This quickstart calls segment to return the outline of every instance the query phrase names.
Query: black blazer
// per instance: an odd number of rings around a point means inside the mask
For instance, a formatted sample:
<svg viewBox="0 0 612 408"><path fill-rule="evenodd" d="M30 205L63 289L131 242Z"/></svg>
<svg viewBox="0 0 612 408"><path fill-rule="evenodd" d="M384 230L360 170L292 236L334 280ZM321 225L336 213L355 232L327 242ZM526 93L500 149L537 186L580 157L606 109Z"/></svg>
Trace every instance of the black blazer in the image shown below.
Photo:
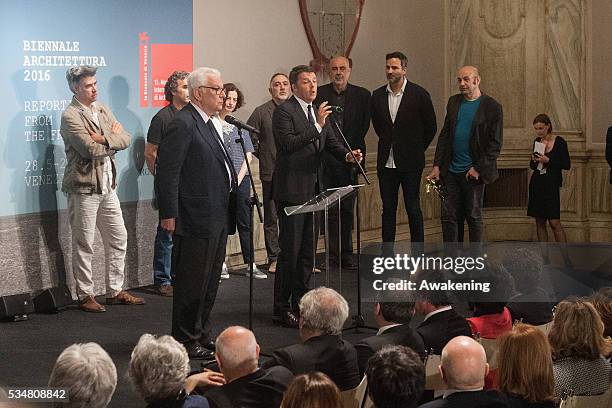
<svg viewBox="0 0 612 408"><path fill-rule="evenodd" d="M422 339L427 353L433 349L433 354L440 355L443 348L451 339L457 336L466 336L471 337L472 335L470 327L466 319L459 315L455 310L451 309L446 311L440 312L433 315L419 325L416 330Z"/></svg>
<svg viewBox="0 0 612 408"><path fill-rule="evenodd" d="M556 136L552 150L545 155L549 157L550 161L545 165L546 171L546 176L555 186L562 187L562 170L569 170L571 166L571 162L567 144L565 140L560 136ZM530 168L535 171L532 174L532 178L536 176L537 168L538 162L530 160ZM541 142L541 138L535 138L534 145L536 141Z"/></svg>
<svg viewBox="0 0 612 408"><path fill-rule="evenodd" d="M364 375L369 358L386 345L400 345L409 347L424 358L425 352L424 345L422 340L415 330L405 323L401 325L392 327L384 331L382 334L368 337L356 343L355 348L357 350L360 375Z"/></svg>
<svg viewBox="0 0 612 408"><path fill-rule="evenodd" d="M292 371L295 376L315 371L320 371L330 377L341 390L346 390L354 388L360 383L361 378L359 374L357 359L357 353L354 347L348 342L335 335L321 335L310 339L303 343L289 346L276 350L270 359L263 364L264 368L281 365Z"/></svg>
<svg viewBox="0 0 612 408"><path fill-rule="evenodd" d="M610 172L610 184L612 184L612 126L608 128L606 138L606 147L605 156L608 163L611 169Z"/></svg>
<svg viewBox="0 0 612 408"><path fill-rule="evenodd" d="M352 149L361 149L363 156L362 166L365 166L366 145L365 140L370 124L370 101L371 93L366 89L349 83L344 93L345 103L344 107L342 131ZM325 188L337 187L351 184L355 182L356 167L349 167L335 159L330 153L324 151L323 156L322 180ZM318 105L326 101L331 101L336 93L331 83L319 87L317 91L317 98L314 103ZM335 125L331 126L339 142L344 145L342 138L337 132Z"/></svg>
<svg viewBox="0 0 612 408"><path fill-rule="evenodd" d="M336 138L327 121L320 134L313 124L309 123L305 114L296 98L293 96L275 109L273 115L273 129L277 153L273 181L272 198L276 200L299 204L311 199L318 193L317 189L318 171L321 161L321 153L324 149L329 152L339 161L345 161L345 156L348 151Z"/></svg>
<svg viewBox="0 0 612 408"><path fill-rule="evenodd" d="M203 394L207 398L211 408L278 408L282 402L283 394L294 377L292 373L286 368L281 366L277 366L266 370L260 369L253 373L235 380L220 387L211 388Z"/></svg>
<svg viewBox="0 0 612 408"><path fill-rule="evenodd" d="M507 400L505 396L499 392L494 390L481 391L461 392L454 393L445 398L440 398L422 405L418 408L509 408Z"/></svg>
<svg viewBox="0 0 612 408"><path fill-rule="evenodd" d="M481 101L473 122L470 137L470 152L473 162L473 166L479 173L483 183L488 184L496 180L498 176L496 160L500 153L503 142L503 115L502 106L490 96L483 94ZM460 93L450 97L447 104L446 115L443 128L439 134L434 161L434 166L439 166L442 176L446 175L453 158L453 145L458 114L460 105L464 97Z"/></svg>
<svg viewBox="0 0 612 408"><path fill-rule="evenodd" d="M395 164L398 170L407 171L422 170L425 165L425 151L433 139L437 130L436 116L429 93L419 85L407 81L403 96L394 123L391 119L388 102L387 84L374 91L371 100L371 109L372 123L375 131L379 138L377 157L377 167L378 171L384 168L389 156L390 150L392 146Z"/></svg>
<svg viewBox="0 0 612 408"><path fill-rule="evenodd" d="M167 133L160 143L155 181L161 219L176 218L176 235L200 238L207 238L216 233L227 224L230 233L234 230L231 220L235 220L235 200L230 199L230 182L226 167L226 160L217 136L212 133L192 104L188 104L181 111L177 112L173 120L169 124Z"/></svg>

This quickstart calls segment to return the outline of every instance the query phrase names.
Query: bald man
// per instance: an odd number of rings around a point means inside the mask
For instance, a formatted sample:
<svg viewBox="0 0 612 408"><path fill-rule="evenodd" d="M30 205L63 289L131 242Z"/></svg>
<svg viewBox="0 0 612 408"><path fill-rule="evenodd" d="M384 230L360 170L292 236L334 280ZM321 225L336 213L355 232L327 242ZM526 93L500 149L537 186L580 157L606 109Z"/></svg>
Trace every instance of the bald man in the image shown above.
<svg viewBox="0 0 612 408"><path fill-rule="evenodd" d="M508 408L506 398L496 390L483 390L485 377L489 370L485 350L481 345L470 337L464 336L458 336L449 341L442 351L441 358L440 373L448 388L443 397L420 406L420 408L461 408L465 407L476 408Z"/></svg>
<svg viewBox="0 0 612 408"><path fill-rule="evenodd" d="M226 384L220 387L211 389L204 394L212 408L235 407L274 408L279 407L285 390L293 378L293 374L286 367L278 366L265 370L259 368L259 361L260 348L252 331L239 326L233 326L224 330L216 339L216 353L215 357L218 365L225 378Z"/></svg>
<svg viewBox="0 0 612 408"><path fill-rule="evenodd" d="M458 225L463 226L463 216L468 224L470 242L483 242L483 231L482 210L485 185L494 182L498 177L496 161L501 151L503 139L503 113L501 105L495 100L480 90L481 77L477 68L472 66L464 66L457 72L457 82L460 93L450 97L443 128L439 135L432 171L426 178L434 180L442 179L447 191L447 197L442 203L442 229L444 242L459 242Z"/></svg>
<svg viewBox="0 0 612 408"><path fill-rule="evenodd" d="M361 149L365 159L366 149L365 138L370 125L370 92L364 88L348 82L352 71L352 61L344 56L335 56L329 61L329 75L331 82L318 88L315 104L319 105L326 101L331 105L341 107L333 112L330 116L342 131L351 147L355 149ZM338 229L339 218L337 208L332 208L329 214L329 226L330 262L334 267L340 263L344 269L356 269L357 265L353 256L352 233L354 214L355 197L351 195L342 200L340 211L340 240L338 234ZM346 166L336 160L328 153L324 152L322 160L322 182L325 189L357 184L357 168ZM333 123L332 127L338 140L342 141L342 137Z"/></svg>

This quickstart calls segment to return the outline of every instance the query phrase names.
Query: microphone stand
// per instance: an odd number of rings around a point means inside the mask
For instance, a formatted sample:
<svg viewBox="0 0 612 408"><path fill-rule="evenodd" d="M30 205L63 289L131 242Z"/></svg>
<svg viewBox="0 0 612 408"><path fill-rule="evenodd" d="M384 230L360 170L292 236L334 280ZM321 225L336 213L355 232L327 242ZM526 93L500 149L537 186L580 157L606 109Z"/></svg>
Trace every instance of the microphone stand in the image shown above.
<svg viewBox="0 0 612 408"><path fill-rule="evenodd" d="M374 330L378 330L377 328L365 325L365 321L362 312L361 289L361 270L360 266L361 248L361 232L360 217L359 194L357 190L355 207L356 219L357 256L357 314L352 316L353 324L349 327L342 329L345 330L355 329L355 333L358 333L360 328L364 328ZM357 161L352 148L348 142L343 132L335 119L330 114L329 118L335 129L348 149L350 154L358 168L359 172L363 177L367 184L370 185L371 183L361 164ZM339 213L338 216L339 224L341 224L341 220L340 209L338 209ZM341 237L339 236L338 242L341 243ZM339 258L341 258L341 254L339 253Z"/></svg>
<svg viewBox="0 0 612 408"><path fill-rule="evenodd" d="M254 239L253 206L257 209L258 216L261 224L263 222L263 218L261 208L261 202L260 202L256 191L253 177L245 146L245 142L242 133L242 128L237 126L239 138L235 142L240 144L241 146L245 162L247 166L247 174L250 178L251 190L252 194L246 201L249 208L249 222L250 228L249 232L250 252L250 261L248 266L249 272L249 302L248 327L252 332L253 310L253 291L254 287L253 266L255 258Z"/></svg>

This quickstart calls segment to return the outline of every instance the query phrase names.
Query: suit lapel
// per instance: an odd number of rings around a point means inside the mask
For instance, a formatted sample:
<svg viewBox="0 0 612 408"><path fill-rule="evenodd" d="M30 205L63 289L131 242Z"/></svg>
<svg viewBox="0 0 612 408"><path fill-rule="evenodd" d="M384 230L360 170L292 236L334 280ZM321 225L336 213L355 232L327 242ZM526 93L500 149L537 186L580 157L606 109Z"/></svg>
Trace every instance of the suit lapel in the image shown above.
<svg viewBox="0 0 612 408"><path fill-rule="evenodd" d="M389 107L388 92L386 88L385 86L380 96L381 100L380 99L379 103L383 108L383 113L385 118L390 125L393 126L393 122L391 118Z"/></svg>
<svg viewBox="0 0 612 408"><path fill-rule="evenodd" d="M220 145L215 139L218 136L212 134L204 122L203 118L195 108L191 107L192 115L196 122L196 127L200 137L208 144L218 161L225 167L225 157Z"/></svg>

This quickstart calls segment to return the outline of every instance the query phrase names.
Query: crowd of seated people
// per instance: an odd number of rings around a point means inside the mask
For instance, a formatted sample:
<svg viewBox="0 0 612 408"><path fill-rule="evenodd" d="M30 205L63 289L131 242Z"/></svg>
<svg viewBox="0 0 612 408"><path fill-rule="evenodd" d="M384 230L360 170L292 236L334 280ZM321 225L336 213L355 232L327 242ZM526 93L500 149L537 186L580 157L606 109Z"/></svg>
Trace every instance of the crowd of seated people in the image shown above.
<svg viewBox="0 0 612 408"><path fill-rule="evenodd" d="M380 330L376 335L365 338L353 345L342 338L341 330L349 314L347 301L333 289L321 287L308 292L300 301L300 343L277 349L269 359L260 361L260 349L253 332L240 326L227 327L216 339L216 369L191 374L188 356L185 347L169 336L143 335L133 350L127 376L147 408L253 407L258 408L338 407L347 406L343 395L368 382L363 395L377 408L406 407L442 408L457 407L554 408L567 394L590 396L609 392L612 380L610 353L612 341L607 335L604 321L609 322L611 306L610 290L605 288L588 298L569 298L556 304L548 334L540 327L517 321L508 323L508 308L502 303L477 302L473 317L466 319L452 307L450 297L418 296L416 302L378 302L373 309ZM52 371L48 386L68 388L71 400L62 407L104 407L109 404L117 383L117 372L110 356L97 343L74 344L61 353ZM439 375L445 385L432 394L426 388L425 358L428 352L440 355ZM497 339L496 362L489 361L478 336L472 336L471 332L493 334ZM486 380L493 367L497 372L496 381L490 384ZM423 318L420 323L411 325L415 313ZM495 330L484 330L494 322Z"/></svg>

